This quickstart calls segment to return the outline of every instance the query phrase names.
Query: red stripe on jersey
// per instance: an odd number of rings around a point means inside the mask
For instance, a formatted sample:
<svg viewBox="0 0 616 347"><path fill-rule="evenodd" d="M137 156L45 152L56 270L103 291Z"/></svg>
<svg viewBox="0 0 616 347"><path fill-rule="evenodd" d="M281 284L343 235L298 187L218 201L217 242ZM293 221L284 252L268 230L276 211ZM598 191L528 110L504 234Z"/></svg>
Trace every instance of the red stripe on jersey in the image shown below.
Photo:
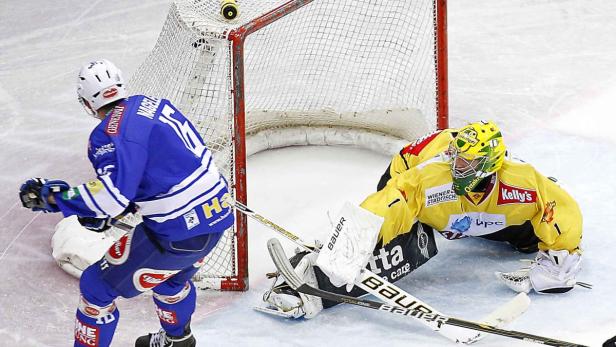
<svg viewBox="0 0 616 347"><path fill-rule="evenodd" d="M442 130L438 130L434 132L425 136L419 138L405 147L400 151L400 155L403 156L406 154L414 155L416 156L436 137L442 132Z"/></svg>

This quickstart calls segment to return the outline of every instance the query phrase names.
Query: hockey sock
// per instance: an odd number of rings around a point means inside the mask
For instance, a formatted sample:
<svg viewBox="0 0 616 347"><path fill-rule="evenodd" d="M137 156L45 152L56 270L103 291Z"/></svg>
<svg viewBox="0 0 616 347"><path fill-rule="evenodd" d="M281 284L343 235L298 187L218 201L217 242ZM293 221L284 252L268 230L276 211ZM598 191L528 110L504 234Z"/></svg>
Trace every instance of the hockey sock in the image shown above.
<svg viewBox="0 0 616 347"><path fill-rule="evenodd" d="M119 312L114 303L105 306L101 306L91 303L82 297L76 314L75 331L75 347L106 347L110 345L119 319Z"/></svg>
<svg viewBox="0 0 616 347"><path fill-rule="evenodd" d="M189 323L196 306L196 291L192 281L186 281L182 287L176 285L172 282L165 282L158 286L154 290L154 301L157 307L157 311L161 325L168 335L178 337L184 335L185 326Z"/></svg>
<svg viewBox="0 0 616 347"><path fill-rule="evenodd" d="M115 298L118 296L114 289L106 282L101 279L101 271L99 266L95 263L87 268L82 274L80 282L81 297L76 315L75 338L75 342L74 346L97 347L108 347L111 343L119 318L119 311L114 302Z"/></svg>

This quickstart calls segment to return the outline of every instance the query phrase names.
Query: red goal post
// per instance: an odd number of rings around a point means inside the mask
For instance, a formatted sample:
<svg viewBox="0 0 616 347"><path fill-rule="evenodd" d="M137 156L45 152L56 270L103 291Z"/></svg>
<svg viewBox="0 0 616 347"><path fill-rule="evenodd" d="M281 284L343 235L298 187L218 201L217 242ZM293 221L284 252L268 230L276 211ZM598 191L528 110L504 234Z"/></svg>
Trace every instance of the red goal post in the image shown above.
<svg viewBox="0 0 616 347"><path fill-rule="evenodd" d="M222 18L218 1L176 0L172 5L155 47L133 76L129 84L131 92L169 99L193 122L214 154L218 166L232 188L234 198L246 204L246 156L268 148L302 144L351 144L390 153L430 130L448 127L446 0L399 0L393 1L355 0L237 0L240 15L231 21ZM236 226L228 231L195 278L197 285L225 290L248 290L247 219L238 212Z"/></svg>

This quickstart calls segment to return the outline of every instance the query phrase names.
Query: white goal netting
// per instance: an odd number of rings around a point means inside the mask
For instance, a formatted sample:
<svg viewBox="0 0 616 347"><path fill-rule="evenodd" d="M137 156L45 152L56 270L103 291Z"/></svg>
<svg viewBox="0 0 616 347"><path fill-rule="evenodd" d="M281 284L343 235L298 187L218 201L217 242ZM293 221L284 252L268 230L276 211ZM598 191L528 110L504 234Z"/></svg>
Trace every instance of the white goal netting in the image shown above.
<svg viewBox="0 0 616 347"><path fill-rule="evenodd" d="M351 144L391 153L397 151L405 143L436 127L437 108L436 45L435 33L436 0L402 0L392 1L370 0L238 0L240 15L231 22L220 16L220 1L176 0L172 5L154 49L136 72L128 85L131 92L169 99L193 122L214 154L217 164L232 186L237 189L236 172L242 172L244 163L238 159L235 144L239 141L248 143L247 154L269 148L299 144ZM224 278L237 275L238 257L237 252L238 230L230 230L206 261L198 278ZM231 40L232 33L250 32L242 46ZM276 19L263 28L257 28L272 17ZM241 123L245 114L245 131L241 133ZM291 12L298 4L303 6Z"/></svg>

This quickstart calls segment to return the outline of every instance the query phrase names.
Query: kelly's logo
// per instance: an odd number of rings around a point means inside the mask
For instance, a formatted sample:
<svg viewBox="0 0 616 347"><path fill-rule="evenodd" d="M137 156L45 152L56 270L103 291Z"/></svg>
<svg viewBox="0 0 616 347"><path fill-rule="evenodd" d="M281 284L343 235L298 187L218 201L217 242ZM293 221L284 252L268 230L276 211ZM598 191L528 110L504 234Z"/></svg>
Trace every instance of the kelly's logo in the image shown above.
<svg viewBox="0 0 616 347"><path fill-rule="evenodd" d="M536 191L532 190L515 187L499 182L499 194L497 204L500 205L508 204L529 203L535 203L537 200L537 195Z"/></svg>

